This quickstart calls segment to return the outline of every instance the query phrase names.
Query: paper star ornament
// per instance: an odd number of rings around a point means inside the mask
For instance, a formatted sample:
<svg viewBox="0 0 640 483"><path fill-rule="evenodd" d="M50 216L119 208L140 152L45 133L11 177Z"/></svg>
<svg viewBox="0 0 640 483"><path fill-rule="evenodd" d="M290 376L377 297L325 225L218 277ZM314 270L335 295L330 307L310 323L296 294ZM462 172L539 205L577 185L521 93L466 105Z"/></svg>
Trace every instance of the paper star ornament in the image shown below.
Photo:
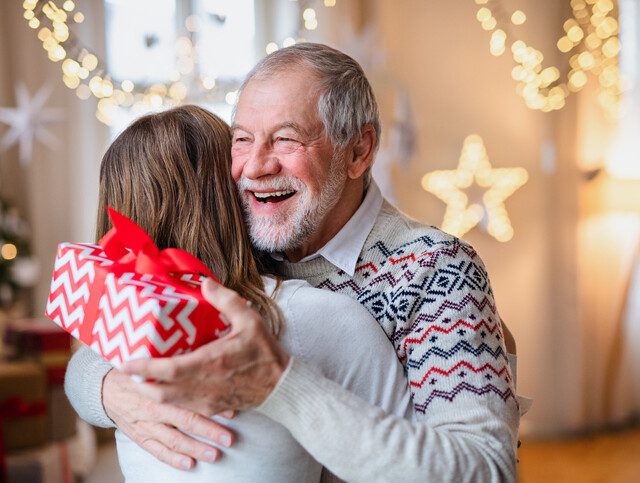
<svg viewBox="0 0 640 483"><path fill-rule="evenodd" d="M477 135L470 135L465 140L457 169L436 171L426 174L422 180L422 185L425 190L435 195L447 204L441 229L458 237L462 236L482 221L486 221L486 231L500 242L510 241L514 233L504 202L510 196L528 180L528 172L523 168L492 168L482 138ZM472 187L474 183L481 188L487 188L482 197L482 203L469 204L469 199L464 190Z"/></svg>
<svg viewBox="0 0 640 483"><path fill-rule="evenodd" d="M63 109L44 107L51 93L51 87L45 85L38 90L34 97L30 97L29 93L24 83L18 83L15 90L17 106L14 108L0 107L0 123L8 124L11 128L0 140L0 151L5 151L15 144L19 143L19 158L22 165L28 164L32 157L34 145L36 141L52 149L59 147L60 142L47 128L50 124L61 121L63 117Z"/></svg>

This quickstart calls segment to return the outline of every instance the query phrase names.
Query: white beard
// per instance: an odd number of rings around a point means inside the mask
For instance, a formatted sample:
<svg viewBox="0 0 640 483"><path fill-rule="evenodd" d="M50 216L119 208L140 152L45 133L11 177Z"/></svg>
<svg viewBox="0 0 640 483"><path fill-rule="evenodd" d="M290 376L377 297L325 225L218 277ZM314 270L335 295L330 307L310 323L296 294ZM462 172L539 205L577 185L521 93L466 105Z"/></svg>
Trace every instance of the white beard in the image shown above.
<svg viewBox="0 0 640 483"><path fill-rule="evenodd" d="M304 183L294 176L284 176L274 177L264 181L251 181L243 176L237 182L252 243L259 250L269 252L283 252L300 247L320 226L330 211L338 202L346 182L342 161L339 157L335 156L332 160L329 170L329 174L318 196L312 197ZM300 196L299 201L296 207L285 212L278 213L272 216L255 216L251 210L252 194L247 192L256 190L281 191L295 190Z"/></svg>

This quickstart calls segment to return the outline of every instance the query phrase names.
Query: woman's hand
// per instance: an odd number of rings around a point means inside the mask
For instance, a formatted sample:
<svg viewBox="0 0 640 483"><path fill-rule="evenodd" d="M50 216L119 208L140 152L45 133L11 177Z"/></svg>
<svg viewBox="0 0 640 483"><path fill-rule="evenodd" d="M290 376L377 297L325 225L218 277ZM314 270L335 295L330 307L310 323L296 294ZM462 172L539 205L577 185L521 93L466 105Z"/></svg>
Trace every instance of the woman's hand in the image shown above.
<svg viewBox="0 0 640 483"><path fill-rule="evenodd" d="M197 440L185 433L196 435L226 447L233 445L233 433L209 418L195 412L168 404L159 403L148 397L140 389L141 384L134 382L130 376L113 368L105 377L103 382L102 401L107 414L121 431L140 446L160 460L178 469L187 470L193 468L197 460L213 463L221 457L220 449ZM234 417L230 412L221 416Z"/></svg>
<svg viewBox="0 0 640 483"><path fill-rule="evenodd" d="M157 382L140 383L137 391L161 406L171 405L206 415L229 410L242 410L257 406L265 400L275 387L288 364L289 356L270 333L263 322L261 316L253 309L237 293L207 279L202 288L203 296L221 312L222 316L231 324L231 332L222 338L204 345L192 352L167 358L132 360L122 367L123 372L138 375Z"/></svg>

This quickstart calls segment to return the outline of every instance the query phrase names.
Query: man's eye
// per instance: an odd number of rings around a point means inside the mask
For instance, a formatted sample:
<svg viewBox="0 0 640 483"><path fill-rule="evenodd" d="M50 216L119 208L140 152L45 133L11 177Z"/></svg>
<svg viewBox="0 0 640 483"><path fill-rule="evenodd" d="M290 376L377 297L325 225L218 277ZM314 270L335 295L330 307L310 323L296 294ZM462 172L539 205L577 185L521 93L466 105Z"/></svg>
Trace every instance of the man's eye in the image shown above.
<svg viewBox="0 0 640 483"><path fill-rule="evenodd" d="M277 141L284 142L298 142L294 139L285 137L279 137L275 140Z"/></svg>
<svg viewBox="0 0 640 483"><path fill-rule="evenodd" d="M247 142L248 140L248 138L246 137L239 137L234 139L234 143L243 142Z"/></svg>

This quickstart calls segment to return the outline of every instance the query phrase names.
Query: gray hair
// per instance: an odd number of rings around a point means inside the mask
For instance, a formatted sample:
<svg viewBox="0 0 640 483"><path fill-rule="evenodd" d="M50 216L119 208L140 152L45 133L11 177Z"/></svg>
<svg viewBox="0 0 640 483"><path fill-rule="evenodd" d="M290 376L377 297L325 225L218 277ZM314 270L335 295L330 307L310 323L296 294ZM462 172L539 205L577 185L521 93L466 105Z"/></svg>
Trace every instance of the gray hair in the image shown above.
<svg viewBox="0 0 640 483"><path fill-rule="evenodd" d="M366 124L372 124L376 134L374 153L379 146L381 131L378 107L372 88L361 67L353 58L329 46L316 43L302 43L280 49L263 58L247 75L240 88L240 93L253 78L265 79L277 73L290 69L292 65L306 66L318 76L320 94L317 109L325 130L334 148L343 149L353 140L360 139L362 127ZM370 183L370 167L365 174L365 186Z"/></svg>

